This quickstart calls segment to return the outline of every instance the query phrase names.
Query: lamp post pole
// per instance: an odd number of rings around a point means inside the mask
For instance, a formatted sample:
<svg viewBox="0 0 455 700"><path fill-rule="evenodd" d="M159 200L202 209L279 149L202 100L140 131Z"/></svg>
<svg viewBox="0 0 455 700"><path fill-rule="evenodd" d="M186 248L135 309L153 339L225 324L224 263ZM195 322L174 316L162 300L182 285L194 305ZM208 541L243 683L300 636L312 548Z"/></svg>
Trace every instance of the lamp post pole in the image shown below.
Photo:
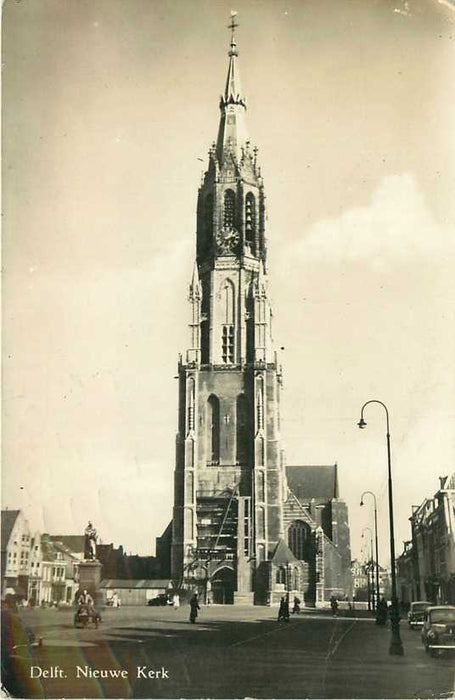
<svg viewBox="0 0 455 700"><path fill-rule="evenodd" d="M364 496L368 494L372 496L374 500L374 519L375 541L376 569L376 611L380 599L379 580L379 559L378 538L377 515L377 503L376 496L373 492L369 491L363 491L361 498L360 506L364 506L363 500Z"/></svg>
<svg viewBox="0 0 455 700"><path fill-rule="evenodd" d="M394 536L394 524L393 501L391 458L390 432L389 423L389 415L387 407L383 402L374 399L366 402L361 409L361 416L358 425L361 429L365 428L367 424L364 420L364 410L368 404L375 403L380 405L384 408L386 415L386 426L387 430L386 434L387 450L388 476L389 527L390 529L390 548L391 570L391 582L392 592L391 611L390 615L392 635L389 653L393 655L403 655L404 651L402 641L400 635L400 618L399 614L396 581L395 549Z"/></svg>
<svg viewBox="0 0 455 700"><path fill-rule="evenodd" d="M366 527L362 529L362 538L364 537L364 533L367 529L370 534L370 554L369 561L370 565L367 570L368 590L371 591L371 607L374 611L377 607L377 605L378 599L375 605L374 584L374 580L372 575L371 586L370 588L370 568L373 563L373 537L371 529L372 528Z"/></svg>

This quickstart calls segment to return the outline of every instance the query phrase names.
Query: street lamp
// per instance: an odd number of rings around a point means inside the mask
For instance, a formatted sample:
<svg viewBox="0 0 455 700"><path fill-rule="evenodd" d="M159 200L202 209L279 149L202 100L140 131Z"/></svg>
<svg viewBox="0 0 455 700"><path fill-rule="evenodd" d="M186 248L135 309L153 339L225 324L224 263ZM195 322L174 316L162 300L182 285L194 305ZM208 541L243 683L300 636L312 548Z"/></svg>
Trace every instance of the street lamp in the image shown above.
<svg viewBox="0 0 455 700"><path fill-rule="evenodd" d="M400 635L400 621L398 605L396 581L395 556L394 531L393 499L392 482L391 457L389 418L388 410L385 404L378 400L369 400L362 406L360 419L358 426L361 430L367 426L363 416L365 407L372 403L376 403L380 405L384 408L386 416L386 426L387 430L386 434L387 448L388 478L389 523L390 533L391 584L392 588L391 612L390 614L392 635L389 653L393 655L403 655L404 651L402 641Z"/></svg>
<svg viewBox="0 0 455 700"><path fill-rule="evenodd" d="M380 597L379 578L379 562L378 539L377 516L377 502L376 497L374 493L370 491L364 491L361 496L360 506L364 505L363 499L366 494L371 495L374 500L374 517L375 539L376 568L376 611L377 609Z"/></svg>
<svg viewBox="0 0 455 700"><path fill-rule="evenodd" d="M372 577L372 585L370 590L370 572L368 567L367 571L368 589L371 593L371 599L372 607L373 611L377 606L377 600L375 607L374 596L374 582ZM362 538L364 538L364 533L367 529L370 534L370 567L373 562L373 535L370 527L364 527L362 531ZM370 599L370 592L369 594L369 601Z"/></svg>

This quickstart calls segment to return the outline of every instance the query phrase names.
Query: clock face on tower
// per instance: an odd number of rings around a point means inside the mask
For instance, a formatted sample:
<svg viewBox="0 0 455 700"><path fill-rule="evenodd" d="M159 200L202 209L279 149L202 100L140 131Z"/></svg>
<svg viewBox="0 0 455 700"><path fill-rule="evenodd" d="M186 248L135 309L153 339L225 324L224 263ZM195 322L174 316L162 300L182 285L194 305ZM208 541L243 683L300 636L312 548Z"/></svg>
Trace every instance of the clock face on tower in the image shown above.
<svg viewBox="0 0 455 700"><path fill-rule="evenodd" d="M225 254L234 253L240 241L240 233L231 227L229 228L223 228L217 233L216 240L219 254Z"/></svg>

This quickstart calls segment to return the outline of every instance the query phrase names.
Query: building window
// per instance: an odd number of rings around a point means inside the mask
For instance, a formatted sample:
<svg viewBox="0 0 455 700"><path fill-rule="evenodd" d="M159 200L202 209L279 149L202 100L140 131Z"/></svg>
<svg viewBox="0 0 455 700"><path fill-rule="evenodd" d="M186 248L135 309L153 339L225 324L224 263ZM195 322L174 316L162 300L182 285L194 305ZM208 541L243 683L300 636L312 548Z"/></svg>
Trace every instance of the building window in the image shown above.
<svg viewBox="0 0 455 700"><path fill-rule="evenodd" d="M209 464L219 464L220 436L220 411L218 398L213 394L208 398L207 405L207 426L206 441L207 451L206 449L207 460Z"/></svg>
<svg viewBox="0 0 455 700"><path fill-rule="evenodd" d="M229 229L234 227L235 221L235 193L229 189L224 192L224 205L223 220L224 228Z"/></svg>
<svg viewBox="0 0 455 700"><path fill-rule="evenodd" d="M224 325L222 332L222 359L224 363L229 364L234 364L234 327Z"/></svg>
<svg viewBox="0 0 455 700"><path fill-rule="evenodd" d="M247 243L251 244L254 242L256 230L256 212L255 197L250 191L246 196L245 209L245 238Z"/></svg>
<svg viewBox="0 0 455 700"><path fill-rule="evenodd" d="M279 584L285 584L286 582L286 571L285 567L281 566L277 569L276 574L276 583Z"/></svg>
<svg viewBox="0 0 455 700"><path fill-rule="evenodd" d="M234 284L229 280L225 280L222 289L222 312L223 316L222 335L222 361L227 364L233 364L235 360L235 303Z"/></svg>
<svg viewBox="0 0 455 700"><path fill-rule="evenodd" d="M290 525L288 532L288 545L295 557L300 560L308 560L309 555L310 533L310 529L308 525L302 521L296 520Z"/></svg>

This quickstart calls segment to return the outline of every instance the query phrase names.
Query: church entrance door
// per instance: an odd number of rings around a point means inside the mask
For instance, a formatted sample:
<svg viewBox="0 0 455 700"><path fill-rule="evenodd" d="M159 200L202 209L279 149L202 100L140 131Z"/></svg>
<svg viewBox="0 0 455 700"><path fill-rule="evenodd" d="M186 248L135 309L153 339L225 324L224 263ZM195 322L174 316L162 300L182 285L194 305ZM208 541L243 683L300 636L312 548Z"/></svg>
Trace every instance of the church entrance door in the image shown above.
<svg viewBox="0 0 455 700"><path fill-rule="evenodd" d="M211 583L212 589L213 604L233 604L234 600L235 578L234 570L225 567L214 573Z"/></svg>

